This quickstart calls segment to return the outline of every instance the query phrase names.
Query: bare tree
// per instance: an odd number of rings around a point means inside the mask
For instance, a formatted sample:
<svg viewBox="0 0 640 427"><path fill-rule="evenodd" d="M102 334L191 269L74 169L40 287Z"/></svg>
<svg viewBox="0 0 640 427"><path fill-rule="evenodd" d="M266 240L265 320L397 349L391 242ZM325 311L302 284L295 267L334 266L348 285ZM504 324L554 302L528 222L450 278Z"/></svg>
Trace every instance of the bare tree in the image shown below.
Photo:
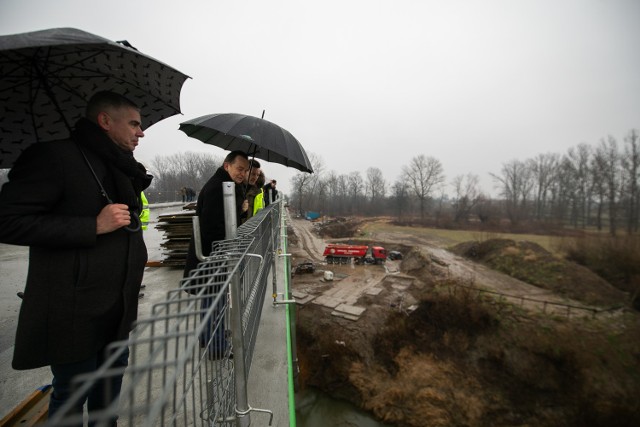
<svg viewBox="0 0 640 427"><path fill-rule="evenodd" d="M590 167L590 161L592 154L591 148L586 144L581 144L574 148L569 148L567 155L567 162L574 184L574 190L572 194L573 207L572 212L572 222L576 227L580 221L582 226L586 227L588 223L592 187L592 183L589 178L591 174Z"/></svg>
<svg viewBox="0 0 640 427"><path fill-rule="evenodd" d="M494 179L500 184L500 189L501 193L505 199L505 206L507 215L513 224L519 223L526 216L526 206L529 195L533 185L531 170L525 162L514 160L503 165L502 176L491 174Z"/></svg>
<svg viewBox="0 0 640 427"><path fill-rule="evenodd" d="M603 213L607 196L607 188L604 177L605 163L604 159L598 151L595 151L590 163L591 165L590 169L591 183L595 197L597 197L596 222L596 226L599 231L603 229Z"/></svg>
<svg viewBox="0 0 640 427"><path fill-rule="evenodd" d="M408 209L409 203L409 186L406 180L401 177L392 186L391 191L391 195L398 219L402 218L404 212Z"/></svg>
<svg viewBox="0 0 640 427"><path fill-rule="evenodd" d="M314 173L301 172L293 176L290 182L293 189L293 198L296 203L297 201L298 211L301 213L305 211L311 204L307 203L306 199L312 197L319 183L324 167L322 158L313 153L309 153L309 157Z"/></svg>
<svg viewBox="0 0 640 427"><path fill-rule="evenodd" d="M460 222L462 221L467 222L471 212L478 202L481 194L479 187L479 176L472 174L468 174L466 175L459 175L454 178L452 182L452 185L454 189L454 199L452 205L454 213L454 222Z"/></svg>
<svg viewBox="0 0 640 427"><path fill-rule="evenodd" d="M344 174L340 174L337 178L337 183L339 191L339 195L341 204L341 213L345 214L348 210L349 206L348 207L349 193L349 180L348 175Z"/></svg>
<svg viewBox="0 0 640 427"><path fill-rule="evenodd" d="M145 192L151 202L162 200L178 200L181 188L188 187L198 191L215 172L215 171L223 162L223 158L206 153L182 152L167 156L155 156L148 168L154 178L152 184L149 190Z"/></svg>
<svg viewBox="0 0 640 427"><path fill-rule="evenodd" d="M596 150L595 157L595 163L598 168L598 172L605 184L608 207L609 223L609 233L614 237L617 233L617 212L618 194L620 190L621 179L620 174L620 155L618 151L617 142L611 135L606 140L602 139Z"/></svg>
<svg viewBox="0 0 640 427"><path fill-rule="evenodd" d="M479 219L481 223L485 224L489 223L496 213L497 209L493 205L491 198L481 194L479 194L476 206L476 211Z"/></svg>
<svg viewBox="0 0 640 427"><path fill-rule="evenodd" d="M535 187L535 197L536 219L542 220L547 212L547 199L554 179L557 175L555 173L559 163L559 155L548 153L546 154L541 154L537 156L529 162Z"/></svg>
<svg viewBox="0 0 640 427"><path fill-rule="evenodd" d="M370 197L371 210L376 213L380 212L380 208L383 200L386 194L386 183L382 172L379 168L371 167L366 170L367 177L366 182L366 192Z"/></svg>
<svg viewBox="0 0 640 427"><path fill-rule="evenodd" d="M625 148L622 162L624 185L624 193L626 200L626 207L627 233L630 234L638 231L640 216L640 146L638 131L633 128L625 138Z"/></svg>
<svg viewBox="0 0 640 427"><path fill-rule="evenodd" d="M363 194L364 186L364 181L359 171L353 171L348 176L348 183L349 193L351 200L351 210L352 214L360 212L360 202Z"/></svg>
<svg viewBox="0 0 640 427"><path fill-rule="evenodd" d="M419 155L411 159L409 166L403 167L403 172L408 183L413 192L418 199L420 204L420 208L421 220L424 221L427 202L433 191L444 182L445 178L442 165L440 161L432 157L426 157L423 155Z"/></svg>

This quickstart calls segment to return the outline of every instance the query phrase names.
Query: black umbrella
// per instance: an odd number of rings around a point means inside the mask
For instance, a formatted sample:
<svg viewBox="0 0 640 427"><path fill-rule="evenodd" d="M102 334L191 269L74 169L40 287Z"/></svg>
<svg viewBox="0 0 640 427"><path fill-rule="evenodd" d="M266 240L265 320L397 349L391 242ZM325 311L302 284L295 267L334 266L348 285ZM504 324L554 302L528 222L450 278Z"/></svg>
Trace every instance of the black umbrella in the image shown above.
<svg viewBox="0 0 640 427"><path fill-rule="evenodd" d="M71 127L83 115L88 99L97 91L108 90L124 95L139 106L145 128L165 118L180 113L179 97L182 86L188 76L138 51L125 41L115 42L74 28L59 28L0 37L0 168L10 168L23 149L35 142L62 139L69 136Z"/></svg>
<svg viewBox="0 0 640 427"><path fill-rule="evenodd" d="M263 119L247 115L231 113L207 115L181 123L179 129L189 136L230 151L239 150L257 158L295 168L301 171L312 173L312 167L304 149L297 139L285 129L273 123Z"/></svg>

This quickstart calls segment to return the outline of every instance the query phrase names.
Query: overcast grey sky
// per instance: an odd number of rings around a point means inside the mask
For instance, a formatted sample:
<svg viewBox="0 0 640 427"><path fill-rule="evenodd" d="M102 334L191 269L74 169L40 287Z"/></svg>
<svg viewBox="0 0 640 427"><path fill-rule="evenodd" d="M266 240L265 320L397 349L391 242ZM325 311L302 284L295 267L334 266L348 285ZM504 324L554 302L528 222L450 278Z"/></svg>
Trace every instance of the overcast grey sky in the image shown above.
<svg viewBox="0 0 640 427"><path fill-rule="evenodd" d="M58 27L74 27L114 40L126 39L137 48L193 77L183 85L181 100L183 115L169 118L149 128L135 155L146 164L156 155L165 155L180 151L205 151L222 157L226 152L189 138L177 129L180 122L206 114L232 112L260 116L265 109L265 118L289 130L307 150L322 159L326 169L346 174L358 170L365 176L367 167L380 167L389 183L399 178L403 166L420 153L441 160L449 183L455 175L470 173L479 175L486 192L493 192L490 172L499 174L502 164L514 159L524 160L549 151L564 154L568 148L584 142L595 146L601 138L612 135L621 141L631 128L640 128L640 1L636 0L356 0L305 1L301 0L117 0L96 2L89 0L0 0L0 34L9 34ZM267 178L277 178L281 190L290 191L289 179L298 171L264 162Z"/></svg>

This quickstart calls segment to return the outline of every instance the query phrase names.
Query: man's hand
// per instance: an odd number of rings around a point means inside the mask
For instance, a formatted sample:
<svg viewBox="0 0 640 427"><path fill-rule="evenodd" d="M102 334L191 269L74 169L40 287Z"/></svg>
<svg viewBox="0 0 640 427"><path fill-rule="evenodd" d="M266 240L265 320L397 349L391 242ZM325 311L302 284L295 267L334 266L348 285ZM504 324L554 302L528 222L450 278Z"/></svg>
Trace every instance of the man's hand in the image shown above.
<svg viewBox="0 0 640 427"><path fill-rule="evenodd" d="M242 205L242 211L243 213L248 211L249 205L248 200L245 199Z"/></svg>
<svg viewBox="0 0 640 427"><path fill-rule="evenodd" d="M109 233L123 227L128 226L131 222L130 213L126 204L109 204L104 207L96 218L97 228L97 235Z"/></svg>

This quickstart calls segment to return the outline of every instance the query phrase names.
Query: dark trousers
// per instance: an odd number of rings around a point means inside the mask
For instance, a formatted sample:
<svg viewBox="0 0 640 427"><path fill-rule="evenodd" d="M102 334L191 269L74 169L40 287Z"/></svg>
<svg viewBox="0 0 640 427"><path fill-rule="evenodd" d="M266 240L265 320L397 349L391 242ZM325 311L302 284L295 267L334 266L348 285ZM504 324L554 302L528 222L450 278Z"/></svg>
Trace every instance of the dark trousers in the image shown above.
<svg viewBox="0 0 640 427"><path fill-rule="evenodd" d="M102 365L107 358L103 349L87 360L75 363L51 365L51 370L54 377L52 382L53 390L49 404L49 416L53 415L64 405L78 386L71 383L76 375L94 372ZM98 380L94 385L84 396L76 401L73 407L67 414L82 414L84 403L87 402L87 410L90 415L95 411L99 411L108 407L118 398L122 384L122 374ZM129 351L128 347L111 367L116 368L123 368L128 366ZM117 417L108 420L100 419L100 425L116 425ZM95 425L95 421L90 419L89 426Z"/></svg>
<svg viewBox="0 0 640 427"><path fill-rule="evenodd" d="M200 345L202 348L207 347L209 359L218 359L223 357L227 349L227 345L225 333L224 310L226 302L226 296L223 296L218 303L213 309L213 314L207 323L206 328L200 336ZM206 297L201 302L201 307L203 311L201 318L205 317L213 302L216 297Z"/></svg>

